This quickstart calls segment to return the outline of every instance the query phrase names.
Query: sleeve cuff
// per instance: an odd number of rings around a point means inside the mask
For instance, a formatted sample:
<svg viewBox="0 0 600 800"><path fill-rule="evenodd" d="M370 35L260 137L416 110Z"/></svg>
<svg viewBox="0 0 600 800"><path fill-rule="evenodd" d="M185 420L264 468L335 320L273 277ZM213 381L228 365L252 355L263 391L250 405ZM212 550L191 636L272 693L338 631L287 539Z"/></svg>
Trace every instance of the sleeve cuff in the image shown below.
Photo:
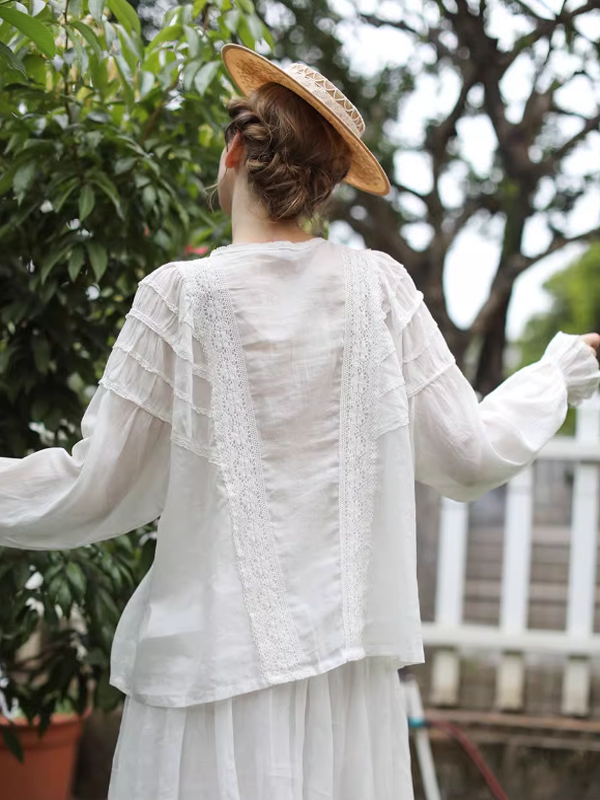
<svg viewBox="0 0 600 800"><path fill-rule="evenodd" d="M548 345L541 361L554 363L559 369L565 381L567 388L569 405L574 406L580 405L582 401L592 396L598 389L600 381L600 370L598 361L580 335L574 334L569 334L559 331L553 338Z"/></svg>

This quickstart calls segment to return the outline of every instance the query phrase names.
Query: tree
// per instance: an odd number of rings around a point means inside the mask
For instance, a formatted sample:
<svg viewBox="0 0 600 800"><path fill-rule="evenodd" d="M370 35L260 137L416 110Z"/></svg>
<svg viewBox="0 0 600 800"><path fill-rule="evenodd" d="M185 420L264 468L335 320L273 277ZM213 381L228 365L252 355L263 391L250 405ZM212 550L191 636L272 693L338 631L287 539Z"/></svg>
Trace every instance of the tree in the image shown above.
<svg viewBox="0 0 600 800"><path fill-rule="evenodd" d="M361 13L357 8L340 13L325 0L284 0L276 4L263 0L258 6L275 35L274 58L307 62L336 83L360 109L368 123L364 141L378 155L393 184L392 194L385 198L350 190L339 194L330 219L345 221L372 248L384 250L403 263L418 285L460 365L473 364L471 377L474 387L485 395L503 379L506 318L516 278L533 265L573 241L591 241L600 236L600 227L577 230L575 213L599 178L593 159L578 175L569 164L573 156L597 145L600 111L592 89L599 70L598 44L586 35L586 23L600 6L598 0L562 5L555 14L547 4L515 0L426 0L421 4L385 4L386 15ZM448 255L460 236L476 228L498 239L497 268L488 297L469 329L460 329L449 316L443 288ZM388 65L372 76L351 70L349 54L361 47L358 36L373 42L372 30L385 27L397 35L400 65ZM418 108L424 119L421 132L412 142L395 132L406 108L416 108L426 83L443 95L444 112ZM475 120L486 127L495 140L488 168L477 167L461 140ZM404 181L394 162L400 157L420 158L424 189ZM410 245L410 229L416 225L427 231L426 245ZM590 99L586 105L574 106L570 88L578 86ZM512 97L509 82L519 75L520 98ZM533 246L526 239L535 224L542 231Z"/></svg>
<svg viewBox="0 0 600 800"><path fill-rule="evenodd" d="M145 46L141 38L139 18L125 0L110 0L108 11L103 0L81 4L81 0L66 0L62 6L33 4L30 16L9 5L0 7L1 55L9 66L0 77L0 300L0 453L19 456L40 445L39 423L62 444L74 437L87 399L81 389L95 385L107 355L107 347L129 307L138 281L148 272L170 260L183 257L186 245L221 244L230 224L222 213L209 213L204 190L216 177L226 115L222 103L224 73L217 47L239 27L265 33L247 1L223 14L202 0L176 8L167 14L162 30Z"/></svg>

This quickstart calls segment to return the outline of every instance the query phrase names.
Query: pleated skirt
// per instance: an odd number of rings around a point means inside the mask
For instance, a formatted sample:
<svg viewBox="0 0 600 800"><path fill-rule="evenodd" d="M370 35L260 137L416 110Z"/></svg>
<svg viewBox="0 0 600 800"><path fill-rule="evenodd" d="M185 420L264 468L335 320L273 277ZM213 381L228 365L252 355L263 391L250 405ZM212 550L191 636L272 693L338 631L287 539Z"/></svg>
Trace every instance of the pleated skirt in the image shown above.
<svg viewBox="0 0 600 800"><path fill-rule="evenodd" d="M407 718L397 670L384 659L370 658L341 666L325 674L210 703L182 708L153 707L126 697L113 766L108 800L413 800Z"/></svg>

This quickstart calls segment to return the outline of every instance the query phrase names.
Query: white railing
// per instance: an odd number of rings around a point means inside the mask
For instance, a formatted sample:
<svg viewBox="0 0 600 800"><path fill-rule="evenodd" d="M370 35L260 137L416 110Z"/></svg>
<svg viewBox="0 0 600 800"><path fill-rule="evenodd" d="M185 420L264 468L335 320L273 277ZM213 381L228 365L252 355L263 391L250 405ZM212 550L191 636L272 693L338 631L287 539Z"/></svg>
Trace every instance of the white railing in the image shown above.
<svg viewBox="0 0 600 800"><path fill-rule="evenodd" d="M566 627L559 631L530 629L527 624L529 596L533 510L533 466L523 471L508 484L503 541L503 565L499 622L497 626L468 624L463 621L463 609L469 514L469 505L442 498L434 622L424 624L425 645L436 648L432 666L431 703L438 705L456 705L458 700L461 659L461 651L497 652L501 655L496 677L496 707L503 710L519 710L524 706L525 656L530 653L546 653L566 656L562 692L562 714L585 715L589 713L592 657L600 655L600 634L594 632L599 496L600 444L600 396L595 396L577 408L576 437L554 437L539 454L538 459L574 461L574 480Z"/></svg>

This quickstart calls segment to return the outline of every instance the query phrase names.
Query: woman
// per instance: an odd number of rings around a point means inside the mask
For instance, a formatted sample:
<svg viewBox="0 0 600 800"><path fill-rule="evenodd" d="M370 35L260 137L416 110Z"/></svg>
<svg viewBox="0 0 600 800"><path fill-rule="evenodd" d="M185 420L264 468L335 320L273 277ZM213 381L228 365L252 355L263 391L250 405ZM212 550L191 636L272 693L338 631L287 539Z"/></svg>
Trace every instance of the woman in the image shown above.
<svg viewBox="0 0 600 800"><path fill-rule="evenodd" d="M125 610L114 641L111 682L127 695L111 781L110 800L405 800L412 797L407 726L399 694L397 667L423 661L415 565L414 480L424 481L456 500L471 500L506 481L529 463L562 423L568 407L595 392L600 376L595 355L600 336L556 334L541 361L516 373L479 404L406 270L383 251L357 251L305 233L301 225L343 180L374 194L387 194L390 182L360 138L365 124L353 105L327 79L300 63L284 71L246 48L227 44L222 54L234 81L247 96L232 101L218 181L220 205L232 217L233 243L200 260L165 264L143 280L82 424L83 438L69 455L58 447L0 463L0 544L28 548L73 547L120 534L160 517L155 562Z"/></svg>

